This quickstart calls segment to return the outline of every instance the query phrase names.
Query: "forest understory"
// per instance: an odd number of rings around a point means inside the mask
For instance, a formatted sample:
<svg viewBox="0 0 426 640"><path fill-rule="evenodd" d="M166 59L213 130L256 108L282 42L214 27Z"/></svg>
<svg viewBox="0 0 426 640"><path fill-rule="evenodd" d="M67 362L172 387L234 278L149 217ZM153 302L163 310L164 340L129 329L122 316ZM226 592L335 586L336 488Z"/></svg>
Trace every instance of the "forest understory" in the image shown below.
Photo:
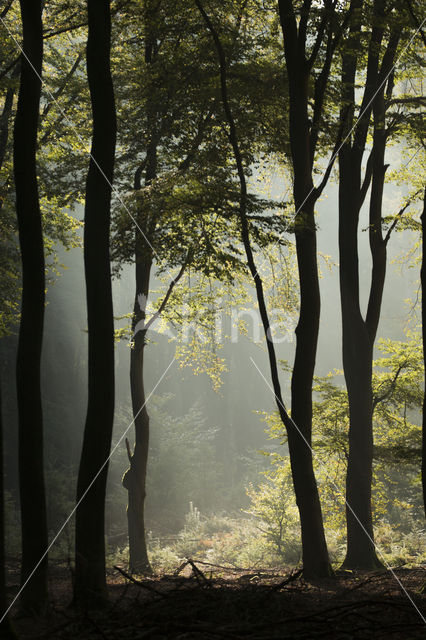
<svg viewBox="0 0 426 640"><path fill-rule="evenodd" d="M338 572L328 580L306 581L295 570L247 569L219 566L189 559L173 573L137 579L131 578L119 565L108 572L109 605L98 611L82 611L71 608L72 590L69 570L63 566L51 567L49 580L50 604L47 616L34 619L15 617L14 626L21 639L91 639L99 638L108 640L173 638L288 639L400 639L409 640L424 637L424 622L420 615L426 615L426 595L422 591L426 578L426 566L410 569L396 568L393 575L388 571L366 572ZM18 589L19 581L18 567L9 566L10 596ZM402 590L399 580L407 593Z"/></svg>
<svg viewBox="0 0 426 640"><path fill-rule="evenodd" d="M0 639L262 638L279 639L425 638L426 617L426 141L424 125L425 17L421 0L103 0L3 0L0 4L0 572Z"/></svg>

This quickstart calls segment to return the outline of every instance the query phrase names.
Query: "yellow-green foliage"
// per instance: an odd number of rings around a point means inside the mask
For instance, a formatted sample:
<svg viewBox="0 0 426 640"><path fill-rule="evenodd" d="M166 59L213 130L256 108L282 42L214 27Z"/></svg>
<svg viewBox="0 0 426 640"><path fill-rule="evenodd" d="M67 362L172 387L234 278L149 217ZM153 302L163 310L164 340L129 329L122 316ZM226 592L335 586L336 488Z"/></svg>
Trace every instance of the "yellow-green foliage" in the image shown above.
<svg viewBox="0 0 426 640"><path fill-rule="evenodd" d="M423 364L420 335L407 331L407 339L403 341L380 340L378 345L383 356L374 362L373 387L374 411L373 417L374 433L374 455L372 495L374 524L378 533L383 532L384 556L389 562L393 554L410 562L424 558L425 542L419 533L422 527L422 498L419 480L421 431L420 427L422 399ZM348 451L349 410L346 390L338 379L342 372L336 371L325 377L316 378L314 389L317 398L313 408L313 445L315 469L321 500L327 538L332 560L343 559L345 540L345 481ZM261 520L265 540L274 545L278 553L284 552L292 535L298 537L294 530L297 518L286 446L286 435L281 422L275 414L267 417L269 436L282 445L282 453L269 452L271 467L265 474L266 481L255 487L251 484L247 490L252 502L249 512Z"/></svg>

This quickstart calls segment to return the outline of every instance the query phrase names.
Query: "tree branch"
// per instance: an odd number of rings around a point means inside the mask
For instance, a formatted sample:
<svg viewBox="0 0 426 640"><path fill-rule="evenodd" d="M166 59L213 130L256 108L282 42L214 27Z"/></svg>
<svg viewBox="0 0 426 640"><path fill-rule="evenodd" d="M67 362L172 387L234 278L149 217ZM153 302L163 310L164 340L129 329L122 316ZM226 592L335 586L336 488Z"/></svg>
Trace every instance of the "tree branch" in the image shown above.
<svg viewBox="0 0 426 640"><path fill-rule="evenodd" d="M313 193L313 197L319 198L327 183L336 159L338 155L342 143L343 133L344 131L348 113L349 113L350 105L346 106L346 113L342 117L339 126L339 130L330 160L325 171L322 179L319 185L314 189Z"/></svg>
<svg viewBox="0 0 426 640"><path fill-rule="evenodd" d="M326 0L324 4L323 14L321 20L318 30L316 39L312 48L311 53L307 61L307 65L308 69L312 69L313 65L314 65L321 45L323 41L325 30L328 22L331 26L332 21L332 17L328 17L328 12L331 7L332 9L334 5L329 1L331 0ZM331 37L330 40L331 43Z"/></svg>
<svg viewBox="0 0 426 640"><path fill-rule="evenodd" d="M361 207L364 202L367 193L371 182L373 170L373 152L371 149L367 162L364 177L360 190L359 199L360 197L360 203Z"/></svg>
<svg viewBox="0 0 426 640"><path fill-rule="evenodd" d="M150 327L159 317L163 311L166 306L172 292L175 286L181 278L186 268L190 262L192 255L192 251L193 250L189 249L185 260L177 276L170 283L167 291L165 296L158 309L151 317L145 325L144 328L145 333Z"/></svg>
<svg viewBox="0 0 426 640"><path fill-rule="evenodd" d="M0 71L0 80L16 65L19 63L21 55L19 54L4 70Z"/></svg>
<svg viewBox="0 0 426 640"><path fill-rule="evenodd" d="M276 354L264 295L263 284L256 266L251 245L247 215L247 186L242 158L240 150L237 132L228 96L226 70L226 57L219 37L210 19L203 8L200 0L194 0L214 40L219 61L222 103L229 128L229 138L233 151L240 183L240 192L239 215L241 227L241 235L247 258L249 269L255 284L258 304L266 339L274 396L281 419L287 430L299 430L288 414L283 401L279 378ZM287 10L289 3L279 0L280 10L285 3Z"/></svg>
<svg viewBox="0 0 426 640"><path fill-rule="evenodd" d="M298 42L299 52L305 52L306 44L306 39L307 27L311 6L313 0L304 0L300 13L300 17L298 33Z"/></svg>
<svg viewBox="0 0 426 640"><path fill-rule="evenodd" d="M406 204L402 207L396 215L392 224L388 230L384 239L385 246L387 244L394 229L404 213L411 203L421 192L419 189L414 195L410 197Z"/></svg>
<svg viewBox="0 0 426 640"><path fill-rule="evenodd" d="M424 32L422 28L422 24L417 17L414 11L410 0L405 0L405 4L407 5L408 9L408 10L413 21L415 27L420 34L424 44L426 47L426 37Z"/></svg>
<svg viewBox="0 0 426 640"><path fill-rule="evenodd" d="M84 53L80 52L71 68L64 78L61 84L54 94L52 94L52 99L44 108L41 115L40 119L41 123L47 116L52 106L52 103L56 101L60 97L64 91L69 81L72 77L77 69L83 57Z"/></svg>
<svg viewBox="0 0 426 640"><path fill-rule="evenodd" d="M373 412L378 404L383 401L390 396L395 389L397 380L401 372L407 364L407 361L404 361L398 368L390 385L387 391L380 396L374 396L373 401Z"/></svg>

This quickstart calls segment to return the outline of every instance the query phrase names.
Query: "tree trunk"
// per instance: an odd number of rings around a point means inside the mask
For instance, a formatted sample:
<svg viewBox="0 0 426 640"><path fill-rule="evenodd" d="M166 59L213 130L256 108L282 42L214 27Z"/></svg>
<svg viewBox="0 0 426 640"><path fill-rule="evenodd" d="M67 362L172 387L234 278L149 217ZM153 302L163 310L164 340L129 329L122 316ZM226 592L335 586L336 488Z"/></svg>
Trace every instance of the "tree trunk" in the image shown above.
<svg viewBox="0 0 426 640"><path fill-rule="evenodd" d="M311 449L312 435L312 387L316 356L320 314L320 296L318 274L316 236L314 214L314 200L310 199L299 209L313 187L311 173L299 172L297 181L295 169L295 201L297 214L295 227L300 293L300 308L298 324L296 330L296 348L291 385L291 397L292 417L303 436L294 429L290 429L288 438L292 472L297 503L300 515L302 539L304 574L308 577L324 577L332 574L324 531L322 513L313 465L313 458ZM298 182L302 182L303 188L299 187ZM309 155L305 161L309 162Z"/></svg>
<svg viewBox="0 0 426 640"><path fill-rule="evenodd" d="M426 262L425 252L426 242L426 189L425 187L424 196L424 204L421 218L422 232L422 257L421 276L422 298L422 306L421 310L422 314L422 327L423 349L423 355L425 374L425 389L423 402L422 423L422 461L421 470L424 508L426 517Z"/></svg>
<svg viewBox="0 0 426 640"><path fill-rule="evenodd" d="M128 504L127 508L130 570L136 573L149 574L153 571L148 560L145 530L145 519L144 514L146 491L146 481L149 445L149 415L147 410L144 383L144 356L146 332L143 328L134 334L138 323L144 323L146 319L145 310L149 293L150 278L152 263L152 255L149 239L156 224L156 212L140 211L138 217L138 227L135 233L135 283L136 287L133 318L132 322L133 342L130 357L130 383L135 431L135 444L133 452L129 458L130 466L123 477L123 486L128 490ZM146 115L147 129L150 139L146 152L145 186L149 186L157 176L158 117L156 104L148 94ZM159 7L147 2L145 8L145 61L147 65L147 73L151 74L151 65L155 61L157 45L155 22L159 18L155 15ZM141 189L141 170L136 170L134 185L135 190ZM142 304L138 301L141 295Z"/></svg>
<svg viewBox="0 0 426 640"><path fill-rule="evenodd" d="M148 574L152 572L148 557L146 544L144 511L149 440L149 417L145 402L144 375L144 356L146 332L143 328L135 334L131 351L130 372L130 380L133 412L135 428L135 446L130 459L130 466L123 478L123 484L128 492L128 505L127 510L129 545L129 563L131 572ZM145 305L148 295L152 260L148 257L143 258L140 254L136 263L136 291L134 313L132 327L134 332L138 322L145 322L145 308L141 308L137 297L142 294Z"/></svg>
<svg viewBox="0 0 426 640"><path fill-rule="evenodd" d="M76 562L74 592L74 603L84 606L96 606L106 600L104 515L108 460L111 443L114 409L114 352L113 315L110 268L109 245L111 185L113 177L116 130L116 120L113 87L110 70L110 6L108 0L88 0L88 17L87 68L93 115L93 132L91 156L86 185L84 242L84 253L89 341L88 368L88 404L77 486L76 537Z"/></svg>
<svg viewBox="0 0 426 640"><path fill-rule="evenodd" d="M279 7L282 28L289 85L289 130L294 178L293 192L296 211L295 222L296 248L299 278L300 304L299 320L296 330L296 347L291 386L291 398L292 418L303 436L291 427L288 433L288 441L294 487L301 525L304 574L308 577L326 577L332 574L324 531L321 506L313 466L313 458L311 449L312 433L312 391L320 318L320 297L317 255L316 230L314 208L317 197L312 178L312 161L316 150L311 148L310 126L308 116L308 88L310 69L306 61L305 40L297 28L292 3L280 0Z"/></svg>
<svg viewBox="0 0 426 640"><path fill-rule="evenodd" d="M299 509L301 526L304 574L307 577L325 577L331 575L332 571L329 559L323 524L322 512L313 465L313 458L311 449L312 435L312 388L319 328L320 298L318 275L315 224L312 205L302 210L303 228L298 229L296 219L296 243L300 288L300 311L298 324L296 330L296 348L291 387L291 397L292 417L304 438L294 429L289 429L288 438L291 464L296 500Z"/></svg>
<svg viewBox="0 0 426 640"><path fill-rule="evenodd" d="M311 389L319 321L319 296L318 277L316 266L316 243L312 228L307 230L305 223L305 208L299 217L300 229L298 236L298 255L301 259L299 267L304 288L303 309L299 323L298 331L306 340L306 352L302 341L298 342L299 347L296 376L296 413L303 422L301 428L295 419L289 417L282 398L278 372L277 361L265 299L263 285L254 260L247 217L247 186L236 126L228 97L227 85L226 58L220 39L200 1L195 1L215 42L219 58L222 102L229 129L229 136L233 151L240 183L240 193L239 214L241 225L241 235L247 258L247 262L255 284L258 303L267 345L274 394L279 414L287 432L294 487L301 520L303 553L303 572L305 577L310 578L330 576L331 570L323 527L320 503L312 462L312 453L310 448L312 407ZM301 144L306 143L306 154L300 155L296 152L296 138L292 140L295 162L302 161L309 169L309 146L305 137ZM307 211L311 215L307 219L309 224L313 218L313 206ZM293 119L298 121L299 117L294 108ZM294 184L299 197L299 185ZM306 194L305 186L310 186L305 184L301 190ZM299 89L296 82L294 86L299 94ZM309 305L313 305L312 314L309 310ZM302 95L305 91L305 85L302 89ZM306 437L306 443L301 434Z"/></svg>
<svg viewBox="0 0 426 640"><path fill-rule="evenodd" d="M43 464L43 423L40 381L40 366L43 332L45 293L45 270L42 226L39 204L36 165L36 147L41 85L41 75L43 52L42 25L42 5L40 0L20 0L23 31L23 54L21 62L21 77L14 131L14 142L13 157L16 194L16 206L22 262L22 294L21 315L17 359L17 390L19 425L19 464L22 542L21 585L26 584L21 597L21 606L25 611L42 612L47 604L47 557L43 558L38 568L30 578L31 573L46 551L48 542Z"/></svg>
<svg viewBox="0 0 426 640"><path fill-rule="evenodd" d="M339 268L342 317L343 365L348 394L349 408L349 453L346 485L347 519L347 552L343 566L352 569L372 569L383 566L376 554L372 521L371 489L373 465L373 430L372 367L373 351L380 315L386 272L386 246L389 236L384 239L382 232L382 201L386 168L384 161L387 136L386 123L385 88L387 83L386 96L390 101L393 88L392 68L400 36L400 27L393 25L381 62L380 51L385 31L383 27L386 7L384 0L374 0L372 24L369 44L365 87L358 120L354 124L355 87L360 48L361 13L354 13L350 33L352 42L342 59L342 99L341 118L347 134L339 153ZM360 306L358 245L358 229L360 210L371 182L369 209L369 237L372 260L371 282L366 317L362 317ZM362 182L361 169L372 112L374 116L373 146Z"/></svg>
<svg viewBox="0 0 426 640"><path fill-rule="evenodd" d="M382 566L375 553L371 506L371 494L373 447L372 408L372 364L374 337L370 335L366 323L362 317L359 302L358 245L359 197L353 196L359 192L353 182L354 173L350 157L341 152L340 163L339 204L339 265L342 318L343 365L348 394L350 420L349 435L349 453L346 486L347 513L347 553L343 567L354 569L371 569Z"/></svg>

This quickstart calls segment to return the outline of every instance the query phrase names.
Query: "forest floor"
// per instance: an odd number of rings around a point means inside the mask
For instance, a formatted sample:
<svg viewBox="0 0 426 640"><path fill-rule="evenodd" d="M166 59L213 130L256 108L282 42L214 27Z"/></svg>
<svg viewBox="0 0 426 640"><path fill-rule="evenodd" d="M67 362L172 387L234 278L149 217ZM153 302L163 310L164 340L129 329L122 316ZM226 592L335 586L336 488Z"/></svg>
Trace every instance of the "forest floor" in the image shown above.
<svg viewBox="0 0 426 640"><path fill-rule="evenodd" d="M37 619L14 618L14 624L21 640L45 639L118 640L174 638L179 639L228 639L313 640L320 638L335 640L362 639L409 639L426 638L426 594L420 593L426 581L426 567L395 569L395 576L388 572L344 572L329 580L307 582L295 571L256 570L251 571L215 566L189 560L173 574L131 581L120 566L109 572L110 605L101 611L76 611L68 606L71 596L69 573L63 568L53 567L50 577L51 603L48 616ZM16 588L10 590L11 597Z"/></svg>

